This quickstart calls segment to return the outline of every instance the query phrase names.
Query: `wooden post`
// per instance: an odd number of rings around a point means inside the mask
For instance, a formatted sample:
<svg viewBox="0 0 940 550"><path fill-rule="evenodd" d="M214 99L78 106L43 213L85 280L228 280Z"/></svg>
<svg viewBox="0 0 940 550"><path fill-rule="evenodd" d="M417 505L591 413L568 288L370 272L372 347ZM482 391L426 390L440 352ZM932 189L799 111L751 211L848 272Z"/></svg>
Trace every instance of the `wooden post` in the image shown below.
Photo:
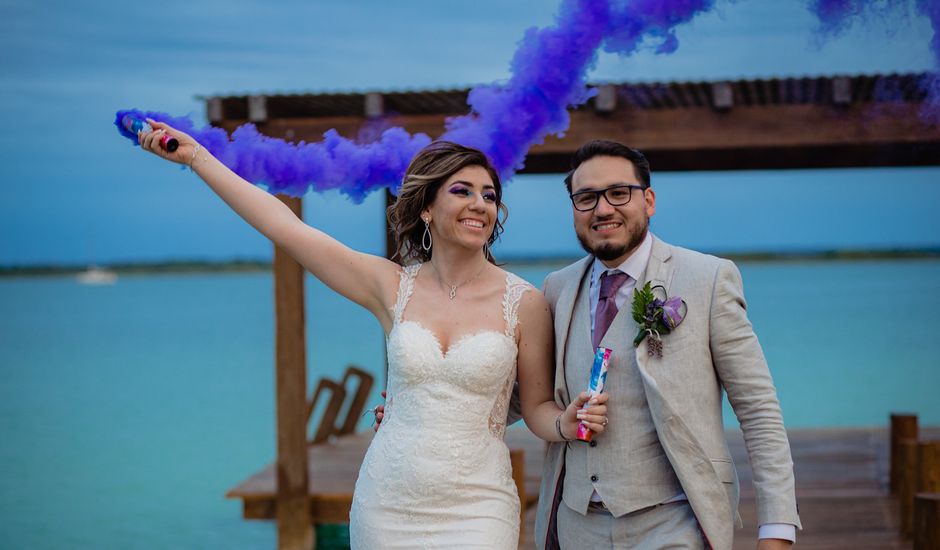
<svg viewBox="0 0 940 550"><path fill-rule="evenodd" d="M918 442L918 459L917 492L936 493L940 493L940 440L931 440Z"/></svg>
<svg viewBox="0 0 940 550"><path fill-rule="evenodd" d="M527 499L525 489L524 449L512 449L510 452L510 457L513 480L516 486L520 502L520 541L525 529L526 505Z"/></svg>
<svg viewBox="0 0 940 550"><path fill-rule="evenodd" d="M898 494L899 489L900 471L898 467L899 461L899 441L902 439L917 439L918 435L918 425L917 416L913 414L894 413L890 417L891 432L890 437L890 494Z"/></svg>
<svg viewBox="0 0 940 550"><path fill-rule="evenodd" d="M899 444L899 455L898 466L900 470L900 475L898 492L900 519L900 532L905 537L910 537L912 532L913 516L913 501L918 481L917 477L918 471L917 459L918 455L918 442L914 439L900 439Z"/></svg>
<svg viewBox="0 0 940 550"><path fill-rule="evenodd" d="M304 295L304 269L282 249L275 247L274 260L274 276L276 319L276 352L277 500L278 550L311 550L315 543L309 512L306 422L307 418ZM300 198L278 196L298 217L302 219L302 202Z"/></svg>
<svg viewBox="0 0 940 550"><path fill-rule="evenodd" d="M919 493L915 496L914 507L914 519L913 550L935 550L940 548L940 493Z"/></svg>

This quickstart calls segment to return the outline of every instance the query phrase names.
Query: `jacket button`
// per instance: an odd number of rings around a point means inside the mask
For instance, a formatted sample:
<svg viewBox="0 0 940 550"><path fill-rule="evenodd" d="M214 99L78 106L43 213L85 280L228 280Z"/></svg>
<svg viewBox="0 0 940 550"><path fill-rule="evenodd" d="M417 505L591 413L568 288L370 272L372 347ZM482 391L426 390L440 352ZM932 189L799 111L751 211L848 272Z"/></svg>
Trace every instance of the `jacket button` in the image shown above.
<svg viewBox="0 0 940 550"><path fill-rule="evenodd" d="M590 447L596 447L597 443L595 440L591 440L589 444Z"/></svg>
<svg viewBox="0 0 940 550"><path fill-rule="evenodd" d="M597 482L598 480L598 476L596 475L592 475L590 479L591 479L592 482Z"/></svg>

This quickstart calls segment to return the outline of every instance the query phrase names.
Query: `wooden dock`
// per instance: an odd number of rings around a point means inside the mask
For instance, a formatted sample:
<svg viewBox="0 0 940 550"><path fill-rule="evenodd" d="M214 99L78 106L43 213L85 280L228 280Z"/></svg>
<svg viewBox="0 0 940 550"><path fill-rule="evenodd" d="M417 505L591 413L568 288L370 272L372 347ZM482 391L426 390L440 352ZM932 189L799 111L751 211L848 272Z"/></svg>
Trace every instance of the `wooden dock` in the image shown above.
<svg viewBox="0 0 940 550"><path fill-rule="evenodd" d="M788 434L794 459L798 502L804 530L797 532L798 548L808 550L851 548L860 550L911 549L911 542L899 536L897 501L888 494L889 436L887 427L881 429L814 429L792 430ZM364 433L309 448L311 518L318 523L345 523L359 464L373 434ZM740 508L745 527L736 533L734 549L754 549L756 540L756 499L741 432L728 431L728 439L741 481L742 498ZM275 472L272 464L230 490L226 497L243 499L244 518L249 519L273 519L275 515ZM506 435L509 447L525 450L525 491L531 504L537 497L541 471L543 443L525 429L510 429ZM520 549L534 549L533 534L536 506L530 505L527 513ZM921 437L940 439L940 428L921 428Z"/></svg>
<svg viewBox="0 0 940 550"><path fill-rule="evenodd" d="M372 437L372 432L364 432L308 447L308 467L310 482L311 519L315 523L344 523L348 521L348 513L352 500L352 494L360 465ZM275 519L276 466L272 463L227 492L226 498L237 498L243 500L243 518L248 519ZM520 449L524 450L525 474L525 493L530 496L526 500L533 506L537 498L543 460L544 443L524 428L508 429L506 440L511 449Z"/></svg>
<svg viewBox="0 0 940 550"><path fill-rule="evenodd" d="M897 500L889 495L889 430L885 429L832 429L790 430L789 435L795 470L797 498L803 529L797 533L798 548L809 550L850 548L859 550L910 549L913 543L900 537L898 528L899 518ZM746 527L736 533L735 549L753 549L757 531L755 495L741 433L729 433L729 441L742 484L742 501L739 508ZM921 436L925 438L940 438L940 428L921 428Z"/></svg>

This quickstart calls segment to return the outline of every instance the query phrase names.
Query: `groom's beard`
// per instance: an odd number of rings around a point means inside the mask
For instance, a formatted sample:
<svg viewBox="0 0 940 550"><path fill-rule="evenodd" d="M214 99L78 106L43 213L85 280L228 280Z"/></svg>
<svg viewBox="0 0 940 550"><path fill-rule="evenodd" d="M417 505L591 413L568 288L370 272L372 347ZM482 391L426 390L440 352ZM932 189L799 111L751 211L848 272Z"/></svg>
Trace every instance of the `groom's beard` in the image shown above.
<svg viewBox="0 0 940 550"><path fill-rule="evenodd" d="M628 232L628 241L619 243L613 242L603 243L593 248L585 237L576 231L577 238L583 249L590 254L592 254L602 261L611 261L622 257L634 250L642 243L645 238L649 223L649 218L645 216L641 224L630 225Z"/></svg>

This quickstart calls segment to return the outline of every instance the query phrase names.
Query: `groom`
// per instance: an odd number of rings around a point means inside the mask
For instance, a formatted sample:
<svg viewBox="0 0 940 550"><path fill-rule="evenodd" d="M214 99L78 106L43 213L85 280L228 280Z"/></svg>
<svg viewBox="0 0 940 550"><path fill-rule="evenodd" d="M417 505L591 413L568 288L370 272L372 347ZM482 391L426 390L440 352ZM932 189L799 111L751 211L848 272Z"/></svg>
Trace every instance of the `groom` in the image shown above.
<svg viewBox="0 0 940 550"><path fill-rule="evenodd" d="M656 211L655 193L650 186L650 167L643 154L613 141L592 141L579 148L565 182L571 196L576 234L589 256L548 276L543 289L553 310L556 342L555 399L562 408L587 385L595 347L602 346L613 349L607 381L609 427L592 442L549 443L543 475L536 525L536 542L539 549L663 548L732 548L734 524L741 525L737 510L739 484L724 436L722 421L722 391L726 392L743 431L757 493L760 549L789 548L800 524L795 502L792 461L776 392L760 346L746 314L740 274L732 262L663 243L649 232L649 219ZM681 297L686 306L681 324L657 339L650 335L634 348L639 327L630 314L635 291L648 282L670 297Z"/></svg>

